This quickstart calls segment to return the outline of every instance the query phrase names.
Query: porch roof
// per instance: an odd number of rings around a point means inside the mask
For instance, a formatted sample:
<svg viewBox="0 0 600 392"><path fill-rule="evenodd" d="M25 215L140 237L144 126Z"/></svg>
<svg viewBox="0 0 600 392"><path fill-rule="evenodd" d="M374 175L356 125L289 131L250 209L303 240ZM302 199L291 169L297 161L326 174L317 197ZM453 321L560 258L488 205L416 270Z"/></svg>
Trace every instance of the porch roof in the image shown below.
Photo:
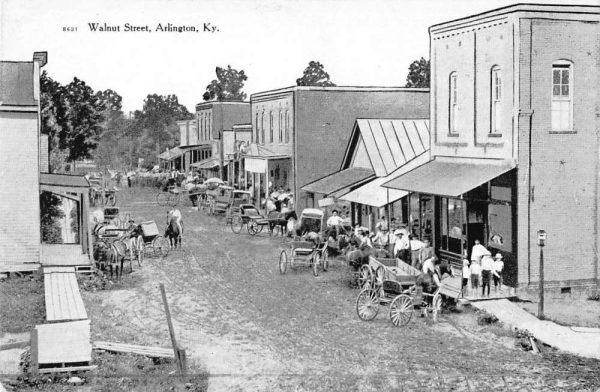
<svg viewBox="0 0 600 392"><path fill-rule="evenodd" d="M301 189L308 192L317 193L328 195L343 189L366 181L370 179L375 175L374 171L366 168L353 167L351 168L339 171L305 185Z"/></svg>
<svg viewBox="0 0 600 392"><path fill-rule="evenodd" d="M90 186L89 182L84 176L76 175L59 174L49 173L40 173L40 185L53 186L58 187L81 188L89 188Z"/></svg>
<svg viewBox="0 0 600 392"><path fill-rule="evenodd" d="M199 169L211 169L219 166L220 163L218 158L214 157L211 157L204 160L190 164L192 165L189 166Z"/></svg>
<svg viewBox="0 0 600 392"><path fill-rule="evenodd" d="M172 160L180 157L185 151L179 147L175 147L158 155L159 160L160 159L167 160Z"/></svg>

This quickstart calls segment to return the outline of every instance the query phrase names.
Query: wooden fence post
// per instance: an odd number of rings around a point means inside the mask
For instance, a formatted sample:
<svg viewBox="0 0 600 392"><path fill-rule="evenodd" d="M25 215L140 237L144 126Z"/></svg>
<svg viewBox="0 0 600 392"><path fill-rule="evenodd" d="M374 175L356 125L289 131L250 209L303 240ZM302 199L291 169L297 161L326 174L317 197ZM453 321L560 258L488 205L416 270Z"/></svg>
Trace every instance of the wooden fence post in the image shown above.
<svg viewBox="0 0 600 392"><path fill-rule="evenodd" d="M171 316L166 296L165 288L163 283L161 283L160 287L163 303L165 310L168 326L176 363L179 372L181 376L184 376L186 372L187 363L185 350L179 347L176 341L174 330L173 328Z"/></svg>

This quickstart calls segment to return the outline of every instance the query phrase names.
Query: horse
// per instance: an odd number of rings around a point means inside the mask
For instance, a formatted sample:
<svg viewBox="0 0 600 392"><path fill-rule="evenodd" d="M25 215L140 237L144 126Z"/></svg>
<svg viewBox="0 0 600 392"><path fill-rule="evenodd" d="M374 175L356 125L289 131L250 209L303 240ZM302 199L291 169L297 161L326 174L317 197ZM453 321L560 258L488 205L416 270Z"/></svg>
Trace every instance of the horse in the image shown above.
<svg viewBox="0 0 600 392"><path fill-rule="evenodd" d="M107 265L110 267L110 276L112 279L113 273L113 267L115 267L115 271L117 279L122 275L124 258L120 257L116 248L113 244L109 244L103 241L98 241L94 243L93 252L93 256L96 263L96 267L101 270L104 271ZM119 272L119 265L120 267L120 275Z"/></svg>
<svg viewBox="0 0 600 392"><path fill-rule="evenodd" d="M287 234L289 222L291 221L294 222L298 220L297 215L294 210L290 210L286 212L282 212L272 211L269 215L269 227L271 235L276 227L279 227L283 238L286 233Z"/></svg>
<svg viewBox="0 0 600 392"><path fill-rule="evenodd" d="M165 232L165 237L169 239L172 248L181 247L181 239L183 232L183 223L181 213L179 209L173 209L167 213L167 226Z"/></svg>

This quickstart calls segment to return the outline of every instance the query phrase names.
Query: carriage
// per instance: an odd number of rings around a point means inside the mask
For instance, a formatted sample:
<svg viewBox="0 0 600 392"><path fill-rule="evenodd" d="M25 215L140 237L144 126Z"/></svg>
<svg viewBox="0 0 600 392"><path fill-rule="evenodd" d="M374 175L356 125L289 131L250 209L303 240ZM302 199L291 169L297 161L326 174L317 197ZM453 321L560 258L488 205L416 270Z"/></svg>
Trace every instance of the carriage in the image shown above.
<svg viewBox="0 0 600 392"><path fill-rule="evenodd" d="M269 220L263 217L255 206L251 204L242 204L235 208L235 212L227 219L231 219L231 230L236 234L240 233L244 225L246 225L247 231L250 235L255 235L263 230L264 226L269 226Z"/></svg>
<svg viewBox="0 0 600 392"><path fill-rule="evenodd" d="M409 323L415 310L421 310L424 315L431 313L435 323L438 319L444 298L457 299L461 292L461 277L448 277L443 279L435 291L429 293L423 291L423 287L416 282L417 276L414 271L407 269L408 265L401 269L388 267L380 264L372 276L372 280L366 284L356 300L356 310L360 320L371 321L377 316L381 305L390 305L388 316L394 326L404 326ZM405 263L399 262L400 266Z"/></svg>
<svg viewBox="0 0 600 392"><path fill-rule="evenodd" d="M151 247L155 256L160 257L165 257L169 254L170 246L169 241L164 236L160 235L158 227L155 221L141 222L137 227L138 234L136 245L138 256L138 258L140 265L146 252L146 248Z"/></svg>
<svg viewBox="0 0 600 392"><path fill-rule="evenodd" d="M325 273L328 268L329 262L327 246L327 241L323 240L322 236L322 232L324 228L324 213L321 209L307 208L302 211L300 218L300 229L301 237L294 237L289 251L282 250L279 259L279 270L281 274L285 273L289 263L290 269L300 265L307 265L312 268L313 276L318 276L320 266Z"/></svg>

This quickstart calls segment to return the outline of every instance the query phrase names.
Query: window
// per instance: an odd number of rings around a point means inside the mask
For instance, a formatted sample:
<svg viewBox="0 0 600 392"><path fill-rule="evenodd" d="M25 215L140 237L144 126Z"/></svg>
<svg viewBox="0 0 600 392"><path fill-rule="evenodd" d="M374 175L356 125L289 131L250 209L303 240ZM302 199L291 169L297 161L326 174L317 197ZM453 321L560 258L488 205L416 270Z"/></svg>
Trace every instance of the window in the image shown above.
<svg viewBox="0 0 600 392"><path fill-rule="evenodd" d="M572 130L572 70L571 64L565 61L556 62L552 67L552 104L551 109L552 131L568 131Z"/></svg>
<svg viewBox="0 0 600 392"><path fill-rule="evenodd" d="M269 121L270 139L270 143L273 143L274 139L274 127L273 114L271 110L269 116L270 116Z"/></svg>
<svg viewBox="0 0 600 392"><path fill-rule="evenodd" d="M283 118L283 114L281 110L279 110L279 131L279 135L278 133L279 138L278 139L279 143L282 143L283 139L283 122L284 122Z"/></svg>
<svg viewBox="0 0 600 392"><path fill-rule="evenodd" d="M491 122L490 133L501 133L501 123L502 113L501 109L502 95L502 76L501 71L499 67L493 67L491 73Z"/></svg>
<svg viewBox="0 0 600 392"><path fill-rule="evenodd" d="M261 119L261 143L264 144L266 139L265 138L265 113L263 109Z"/></svg>
<svg viewBox="0 0 600 392"><path fill-rule="evenodd" d="M254 138L253 142L258 143L259 139L259 116L258 112L256 112L255 117L255 125L254 129L256 130L256 134L254 136L253 134Z"/></svg>
<svg viewBox="0 0 600 392"><path fill-rule="evenodd" d="M200 131L202 135L202 140L204 140L204 115L202 114L200 114Z"/></svg>
<svg viewBox="0 0 600 392"><path fill-rule="evenodd" d="M213 139L212 138L212 117L211 113L208 113L208 117L207 132L207 140Z"/></svg>
<svg viewBox="0 0 600 392"><path fill-rule="evenodd" d="M442 198L440 215L441 217L441 249L456 254L461 255L466 248L464 231L466 218L466 204L465 200L446 198Z"/></svg>
<svg viewBox="0 0 600 392"><path fill-rule="evenodd" d="M285 143L289 143L290 139L290 117L289 112L290 111L286 110L285 117Z"/></svg>
<svg viewBox="0 0 600 392"><path fill-rule="evenodd" d="M449 84L449 133L457 133L458 107L457 79L456 72L450 73Z"/></svg>

